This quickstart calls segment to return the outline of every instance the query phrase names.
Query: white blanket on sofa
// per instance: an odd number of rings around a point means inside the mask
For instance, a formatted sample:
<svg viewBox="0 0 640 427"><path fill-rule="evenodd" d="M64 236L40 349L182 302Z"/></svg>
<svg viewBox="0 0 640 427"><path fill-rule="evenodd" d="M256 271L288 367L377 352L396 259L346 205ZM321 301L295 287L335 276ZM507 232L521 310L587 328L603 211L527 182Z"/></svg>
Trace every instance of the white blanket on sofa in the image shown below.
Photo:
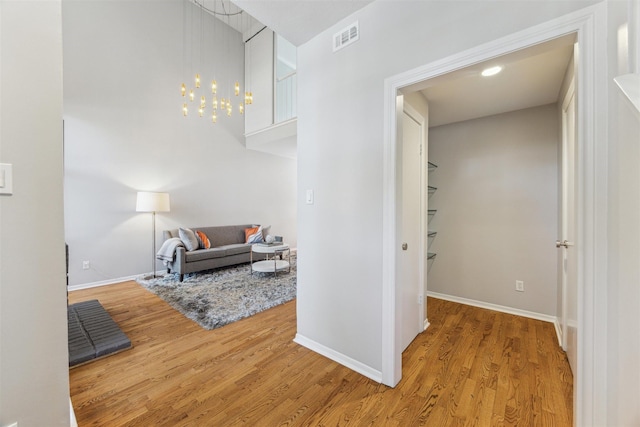
<svg viewBox="0 0 640 427"><path fill-rule="evenodd" d="M185 247L180 238L176 237L174 238L170 238L165 241L157 253L156 258L162 261L165 266L170 262L172 262L175 260L176 252L176 248L180 246Z"/></svg>

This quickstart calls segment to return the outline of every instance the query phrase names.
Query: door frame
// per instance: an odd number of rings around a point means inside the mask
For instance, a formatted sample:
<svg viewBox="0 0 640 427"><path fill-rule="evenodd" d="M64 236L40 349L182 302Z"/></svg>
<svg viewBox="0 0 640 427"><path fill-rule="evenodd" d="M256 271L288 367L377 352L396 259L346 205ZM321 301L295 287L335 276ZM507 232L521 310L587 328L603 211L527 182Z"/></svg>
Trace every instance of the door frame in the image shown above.
<svg viewBox="0 0 640 427"><path fill-rule="evenodd" d="M382 265L382 383L394 387L402 377L402 356L399 348L395 250L399 243L396 230L398 192L397 185L399 168L396 137L398 111L397 96L402 88L496 57L575 32L580 50L577 59L577 150L577 199L578 215L576 227L576 240L581 244L576 249L578 253L578 372L574 373L574 425L606 425L606 369L607 361L606 342L607 216L607 85L606 74L598 69L596 64L607 64L606 46L607 24L606 4L599 3L516 33L387 78L384 83L383 196Z"/></svg>

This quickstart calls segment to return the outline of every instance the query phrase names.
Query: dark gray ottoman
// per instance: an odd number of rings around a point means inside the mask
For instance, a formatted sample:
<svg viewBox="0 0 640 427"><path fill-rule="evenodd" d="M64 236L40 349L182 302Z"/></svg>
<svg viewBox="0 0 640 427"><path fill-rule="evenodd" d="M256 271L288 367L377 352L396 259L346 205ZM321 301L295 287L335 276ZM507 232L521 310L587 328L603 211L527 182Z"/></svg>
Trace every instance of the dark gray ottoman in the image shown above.
<svg viewBox="0 0 640 427"><path fill-rule="evenodd" d="M69 366L71 367L130 348L132 343L97 300L90 300L68 306L68 334Z"/></svg>

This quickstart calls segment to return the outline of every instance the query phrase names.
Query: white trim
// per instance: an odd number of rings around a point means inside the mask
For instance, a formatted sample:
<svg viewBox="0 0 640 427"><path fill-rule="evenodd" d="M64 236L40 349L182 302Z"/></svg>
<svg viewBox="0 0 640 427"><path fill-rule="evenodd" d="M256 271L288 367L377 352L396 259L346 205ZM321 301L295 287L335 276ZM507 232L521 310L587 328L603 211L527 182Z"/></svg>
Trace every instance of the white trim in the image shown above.
<svg viewBox="0 0 640 427"><path fill-rule="evenodd" d="M293 341L298 344L324 356L332 360L377 382L382 382L381 372L370 367L341 353L316 342L298 333L295 337Z"/></svg>
<svg viewBox="0 0 640 427"><path fill-rule="evenodd" d="M562 330L559 321L559 320L556 316L556 320L554 322L554 326L556 333L556 334L558 341L559 346L563 347L562 346Z"/></svg>
<svg viewBox="0 0 640 427"><path fill-rule="evenodd" d="M428 291L427 296L457 303L481 308L500 312L519 316L552 323L557 325L557 316L534 312L525 310L491 303L457 296Z"/></svg>
<svg viewBox="0 0 640 427"><path fill-rule="evenodd" d="M72 403L71 398L69 397L70 417L70 427L78 427L78 426L75 414Z"/></svg>
<svg viewBox="0 0 640 427"><path fill-rule="evenodd" d="M577 224L579 293L578 298L578 371L574 376L574 424L581 426L606 425L606 369L607 365L606 342L607 225L607 92L606 67L607 13L605 1L502 38L385 79L384 86L383 182L382 279L382 383L394 387L402 378L401 353L396 337L397 320L395 275L396 271L395 249L396 237L396 179L398 171L396 165L396 96L402 88L449 72L571 33L577 33L580 50L577 60L578 132L579 156L578 165L578 196L579 215Z"/></svg>
<svg viewBox="0 0 640 427"><path fill-rule="evenodd" d="M397 156L396 147L397 127L398 117L403 107L403 95L398 96L398 85L389 77L384 83L384 128L383 165L383 213L382 258L382 354L381 362L382 382L388 386L395 387L402 377L401 352L397 328L399 323L397 318L395 277L396 271L396 191L397 172L396 161Z"/></svg>
<svg viewBox="0 0 640 427"><path fill-rule="evenodd" d="M117 278L100 281L81 284L73 285L68 286L68 291L75 291L84 289L88 289L98 287L109 285L116 284L128 281L135 280L140 277L148 276L149 275L153 275L152 271L149 273Z"/></svg>

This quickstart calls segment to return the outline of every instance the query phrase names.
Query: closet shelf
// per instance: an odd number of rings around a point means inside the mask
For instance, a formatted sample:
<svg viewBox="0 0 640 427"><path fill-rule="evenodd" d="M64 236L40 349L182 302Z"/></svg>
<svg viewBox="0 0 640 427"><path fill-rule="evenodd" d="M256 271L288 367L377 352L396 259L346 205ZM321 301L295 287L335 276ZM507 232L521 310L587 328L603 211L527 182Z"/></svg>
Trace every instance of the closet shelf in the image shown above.
<svg viewBox="0 0 640 427"><path fill-rule="evenodd" d="M430 194L434 193L437 189L437 188L432 186L428 186L428 190L429 194Z"/></svg>
<svg viewBox="0 0 640 427"><path fill-rule="evenodd" d="M438 166L435 164L431 162L428 162L428 171L432 171L435 170Z"/></svg>
<svg viewBox="0 0 640 427"><path fill-rule="evenodd" d="M437 234L437 232L433 231L429 232L428 231L427 236L430 238L432 238L436 236Z"/></svg>
<svg viewBox="0 0 640 427"><path fill-rule="evenodd" d="M435 209L429 209L428 211L428 215L436 215L434 214L438 211Z"/></svg>
<svg viewBox="0 0 640 427"><path fill-rule="evenodd" d="M427 256L427 260L430 260L435 258L436 257L436 253L428 253Z"/></svg>

